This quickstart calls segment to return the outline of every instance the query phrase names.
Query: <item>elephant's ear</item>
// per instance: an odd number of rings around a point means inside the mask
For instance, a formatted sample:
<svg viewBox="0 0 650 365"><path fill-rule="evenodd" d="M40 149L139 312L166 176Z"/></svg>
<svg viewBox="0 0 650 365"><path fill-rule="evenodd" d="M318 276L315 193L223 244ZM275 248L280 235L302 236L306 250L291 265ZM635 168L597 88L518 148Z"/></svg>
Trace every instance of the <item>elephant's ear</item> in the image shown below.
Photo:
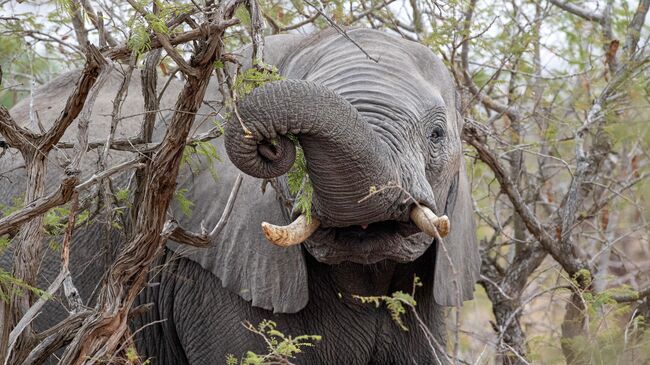
<svg viewBox="0 0 650 365"><path fill-rule="evenodd" d="M206 280L221 280L222 285L256 307L272 310L277 313L292 313L301 310L306 304L308 300L307 275L304 257L300 246L282 248L275 246L265 239L261 229L261 222L265 221L275 224L288 224L287 218L283 214L284 209L270 184L263 195L261 190L262 180L242 174L243 180L232 211L222 231L208 248L195 248L168 241L168 247L185 257L197 262L201 267L217 276L206 275ZM215 163L211 169L204 165L197 174L187 170L179 180L179 191L185 194L183 200L188 199L194 204L190 217L183 215L178 203L173 212L183 228L196 232L200 232L201 222L209 231L220 218L237 175L238 171L227 159L222 143L217 142L217 153L225 159L223 163Z"/></svg>
<svg viewBox="0 0 650 365"><path fill-rule="evenodd" d="M479 276L480 262L472 204L471 193L465 170L464 161L461 160L460 169L451 186L447 199L445 211L450 219L450 233L440 242L436 242L437 246L434 280L434 297L437 304L445 306L461 306L462 302L473 298L474 285Z"/></svg>

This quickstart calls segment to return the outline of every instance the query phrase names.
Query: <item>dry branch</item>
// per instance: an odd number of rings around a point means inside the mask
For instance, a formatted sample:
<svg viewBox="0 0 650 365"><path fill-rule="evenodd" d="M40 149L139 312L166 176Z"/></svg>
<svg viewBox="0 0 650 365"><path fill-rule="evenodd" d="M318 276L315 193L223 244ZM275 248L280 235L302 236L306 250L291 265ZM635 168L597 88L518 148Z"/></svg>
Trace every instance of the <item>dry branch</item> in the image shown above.
<svg viewBox="0 0 650 365"><path fill-rule="evenodd" d="M196 233L183 229L176 220L168 220L165 224L161 233L161 236L166 239L171 239L179 243L195 247L207 247L211 243L208 236L207 232Z"/></svg>
<svg viewBox="0 0 650 365"><path fill-rule="evenodd" d="M0 220L0 236L15 231L24 223L37 216L45 213L52 208L62 205L70 200L75 190L75 186L78 182L78 176L73 176L65 179L59 187L53 192L47 196L38 199L30 203L24 208L17 211L1 219Z"/></svg>
<svg viewBox="0 0 650 365"><path fill-rule="evenodd" d="M86 319L62 358L62 364L79 364L89 358L100 359L114 352L122 342L128 328L127 324L128 312L147 278L149 266L160 253L165 241L161 235L165 221L166 213L174 192L181 158L194 117L202 102L213 68L212 64L221 52L221 37L226 27L234 23L231 21L235 8L243 2L241 0L222 2L212 24L217 26L206 42L202 42L197 53L191 60L190 66L197 71L197 77L190 75L177 101L176 110L168 127L160 147L154 155L147 170L146 182L139 214L135 226L133 239L127 243L111 267L106 277L94 313Z"/></svg>
<svg viewBox="0 0 650 365"><path fill-rule="evenodd" d="M556 0L547 0L552 4L570 13L580 17L586 20L591 21L597 22L599 23L603 21L603 15L595 12L590 11L579 6L574 4L562 1Z"/></svg>
<svg viewBox="0 0 650 365"><path fill-rule="evenodd" d="M240 173L234 183L225 207L219 220L211 232L208 233L202 226L202 233L196 233L185 230L175 220L171 220L165 223L161 236L167 239L171 239L179 243L197 247L205 247L214 241L224 227L231 213L243 179Z"/></svg>
<svg viewBox="0 0 650 365"><path fill-rule="evenodd" d="M13 268L13 276L27 285L32 286L36 285L36 278L43 255L43 214L51 208L66 203L72 196L78 178L75 173L65 178L58 190L45 197L45 179L47 171L48 154L83 109L86 99L106 62L97 49L89 43L86 47L86 63L72 93L68 98L65 106L51 128L39 135L17 125L5 108L0 107L0 132L7 140L11 146L19 150L22 155L27 173L27 190L25 196L26 207L0 221L0 231L6 233L22 225L15 239L16 245ZM2 333L0 337L8 339L8 330L18 324L28 311L34 301L33 294L25 295L13 292L8 306L11 310L2 312L3 317L0 321ZM33 333L29 320L15 341L15 349L12 362L24 359L31 347ZM9 354L8 342L0 344L0 358L7 359Z"/></svg>
<svg viewBox="0 0 650 365"><path fill-rule="evenodd" d="M213 34L223 27L228 27L239 23L239 19L234 18L225 20L221 23L212 23L203 25L199 28L190 30L179 34L169 39L169 45L174 46L203 38L204 38L206 34ZM110 49L104 53L106 57L113 60L123 60L129 57L132 51L128 46L124 45L117 48ZM163 47L158 38L152 39L150 48L155 49Z"/></svg>
<svg viewBox="0 0 650 365"><path fill-rule="evenodd" d="M553 257L557 261L562 265L563 269L572 275L585 267L572 252L566 252L556 245L555 241L550 232L554 232L553 227L544 226L526 204L519 190L514 186L504 168L495 154L486 144L486 136L470 121L466 121L463 131L463 139L476 149L479 157L493 172L502 189L506 194L512 203L515 210L522 219L528 230L542 245Z"/></svg>

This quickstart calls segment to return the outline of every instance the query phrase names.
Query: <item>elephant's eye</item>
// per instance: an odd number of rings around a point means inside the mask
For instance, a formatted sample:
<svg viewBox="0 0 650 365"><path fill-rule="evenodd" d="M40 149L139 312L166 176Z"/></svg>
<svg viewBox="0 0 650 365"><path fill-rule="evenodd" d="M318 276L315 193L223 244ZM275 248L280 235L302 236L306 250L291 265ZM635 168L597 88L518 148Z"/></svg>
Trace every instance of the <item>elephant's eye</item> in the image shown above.
<svg viewBox="0 0 650 365"><path fill-rule="evenodd" d="M444 129L439 126L436 126L431 132L430 137L429 135L429 140L433 142L437 142L442 139L445 135L445 133Z"/></svg>

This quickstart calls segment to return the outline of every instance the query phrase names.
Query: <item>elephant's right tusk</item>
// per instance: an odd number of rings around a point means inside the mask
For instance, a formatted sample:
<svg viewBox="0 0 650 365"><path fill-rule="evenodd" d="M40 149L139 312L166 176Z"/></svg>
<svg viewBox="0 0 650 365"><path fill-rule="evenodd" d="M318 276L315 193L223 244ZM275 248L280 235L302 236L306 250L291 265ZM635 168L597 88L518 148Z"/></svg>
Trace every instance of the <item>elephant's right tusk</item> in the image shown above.
<svg viewBox="0 0 650 365"><path fill-rule="evenodd" d="M430 209L424 206L417 206L411 211L410 217L414 224L425 233L432 237L436 237L436 229L440 237L445 237L449 233L450 225L448 217L444 215L440 217L436 216Z"/></svg>
<svg viewBox="0 0 650 365"><path fill-rule="evenodd" d="M262 222L262 229L266 238L274 244L283 247L287 247L301 243L307 239L317 230L320 225L320 221L312 216L311 222L307 223L307 217L303 214L287 226L278 226L266 222Z"/></svg>

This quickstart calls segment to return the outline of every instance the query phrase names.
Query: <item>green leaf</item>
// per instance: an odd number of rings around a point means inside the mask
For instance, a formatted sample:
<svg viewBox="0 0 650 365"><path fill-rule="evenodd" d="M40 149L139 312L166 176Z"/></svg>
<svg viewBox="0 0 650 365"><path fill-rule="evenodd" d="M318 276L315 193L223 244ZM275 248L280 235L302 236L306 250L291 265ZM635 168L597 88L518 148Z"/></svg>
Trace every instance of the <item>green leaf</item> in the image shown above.
<svg viewBox="0 0 650 365"><path fill-rule="evenodd" d="M115 194L115 197L117 201L121 203L126 202L129 196L129 189L127 186L126 188L122 188L118 190Z"/></svg>
<svg viewBox="0 0 650 365"><path fill-rule="evenodd" d="M411 294L408 294L401 291L396 291L390 296L364 296L352 295L352 297L365 304L373 304L377 307L379 307L380 303L384 303L386 306L393 320L404 332L409 330L403 322L402 317L406 312L406 307L415 308L417 304L415 300ZM415 291L416 287L423 286L418 276L414 276L413 287Z"/></svg>
<svg viewBox="0 0 650 365"><path fill-rule="evenodd" d="M263 85L269 82L282 80L285 78L279 74L277 68L274 66L262 63L258 63L253 67L246 70L241 74L237 75L234 86L235 91L240 97L251 93L254 89Z"/></svg>
<svg viewBox="0 0 650 365"><path fill-rule="evenodd" d="M0 236L0 254L8 247L11 241L8 235L2 235L4 236Z"/></svg>
<svg viewBox="0 0 650 365"><path fill-rule="evenodd" d="M226 365L237 365L238 363L238 359L233 354L229 354L227 355L226 356Z"/></svg>
<svg viewBox="0 0 650 365"><path fill-rule="evenodd" d="M38 296L48 300L51 298L46 292L38 288L31 286L20 280L16 278L10 273L0 268L0 290L0 301L8 301L13 294L20 294L26 290L31 292Z"/></svg>
<svg viewBox="0 0 650 365"><path fill-rule="evenodd" d="M313 186L309 178L306 161L302 148L298 147L296 151L296 159L290 170L287 174L288 183L291 194L295 196L295 208L303 214L305 215L308 223L311 222L311 217L313 194ZM295 137L291 136L290 139L295 140Z"/></svg>
<svg viewBox="0 0 650 365"><path fill-rule="evenodd" d="M136 20L132 28L131 34L127 42L127 46L138 54L141 55L150 50L151 45L151 41L148 30L144 23L140 20Z"/></svg>
<svg viewBox="0 0 650 365"><path fill-rule="evenodd" d="M200 171L201 167L206 167L209 171L214 181L217 182L218 178L217 170L215 166L215 162L223 162L217 151L217 147L209 141L198 141L187 145L183 151L183 155L181 159L181 163L187 164L192 172L197 173Z"/></svg>
<svg viewBox="0 0 650 365"><path fill-rule="evenodd" d="M190 217L192 214L192 209L195 204L190 200L186 196L188 189L186 188L179 188L174 194L175 199L181 211L185 216Z"/></svg>

